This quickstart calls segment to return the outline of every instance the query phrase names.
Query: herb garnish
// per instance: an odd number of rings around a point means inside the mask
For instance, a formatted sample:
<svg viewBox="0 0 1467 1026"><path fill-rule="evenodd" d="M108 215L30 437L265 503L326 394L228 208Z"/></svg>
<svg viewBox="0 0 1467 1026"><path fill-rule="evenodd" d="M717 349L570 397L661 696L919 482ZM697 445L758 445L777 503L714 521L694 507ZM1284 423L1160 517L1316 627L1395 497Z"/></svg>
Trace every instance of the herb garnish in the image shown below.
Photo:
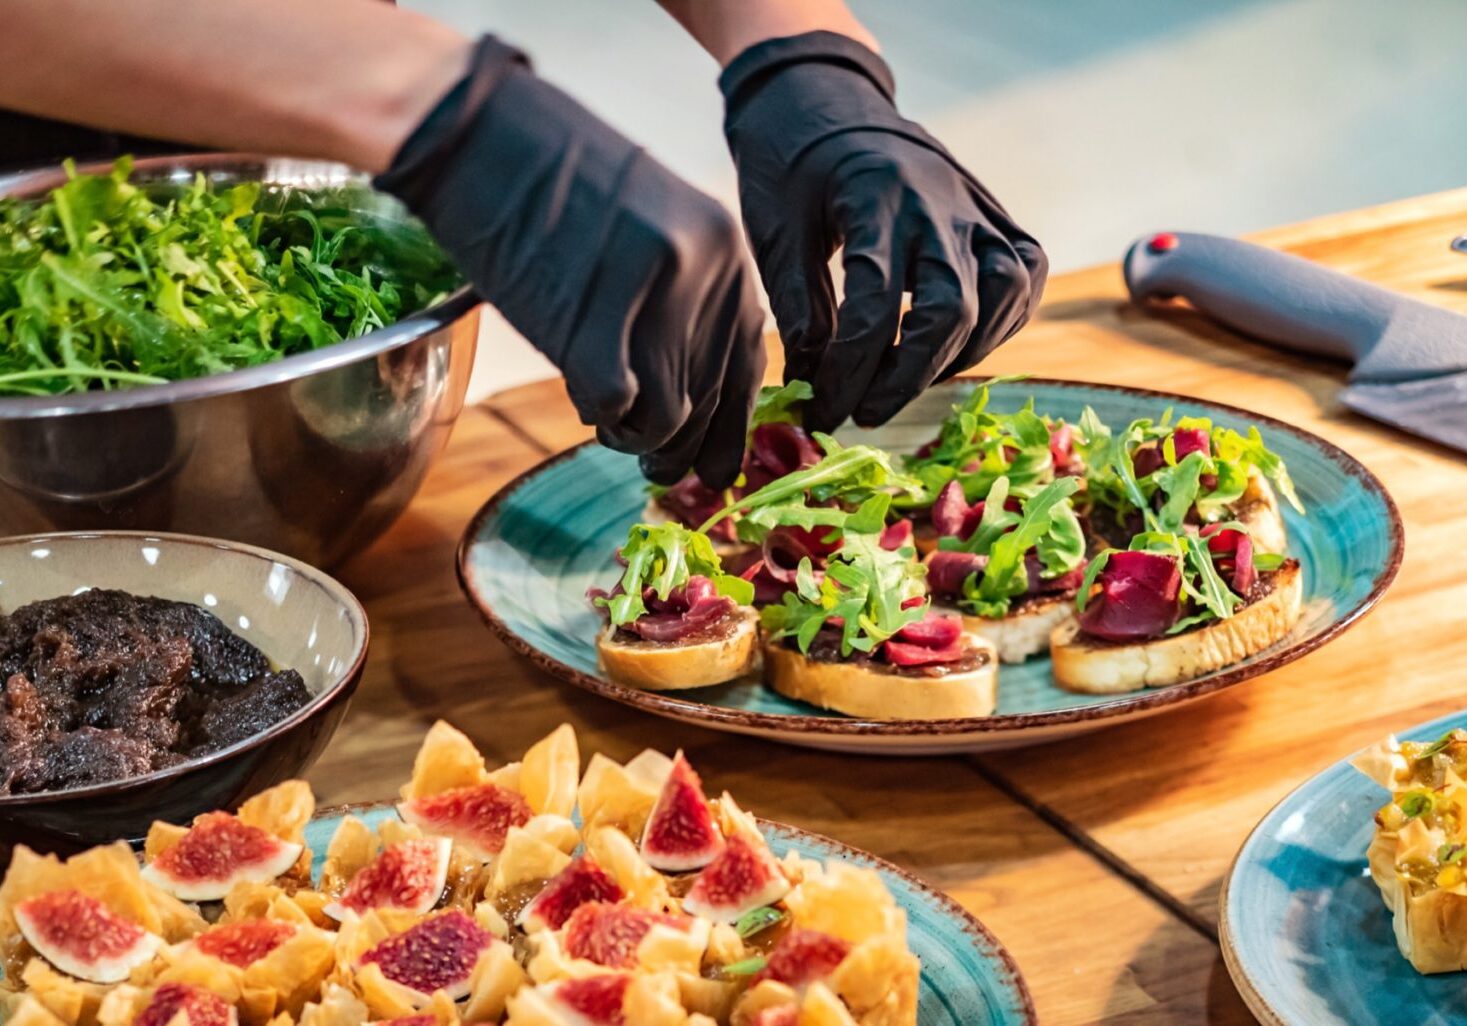
<svg viewBox="0 0 1467 1026"><path fill-rule="evenodd" d="M1397 804L1408 819L1415 818L1431 811L1435 803L1434 796L1429 791L1417 790L1406 793L1397 800Z"/></svg>
<svg viewBox="0 0 1467 1026"><path fill-rule="evenodd" d="M785 912L772 906L761 906L746 913L735 922L735 930L740 937L745 939L754 935L783 921L787 917Z"/></svg>
<svg viewBox="0 0 1467 1026"><path fill-rule="evenodd" d="M1079 488L1079 481L1072 477L1059 478L1022 503L1019 513L1005 508L1010 489L1007 477L999 477L985 498L983 515L975 532L965 541L946 537L939 543L943 549L972 552L989 556L983 571L965 580L959 605L982 617L1001 618L1009 612L1013 599L1026 593L1030 585L1025 555L1032 549L1037 552L1046 576L1058 576L1082 565L1086 547L1082 528L1069 500Z"/></svg>
<svg viewBox="0 0 1467 1026"><path fill-rule="evenodd" d="M648 612L642 595L649 588L664 601L675 588L686 585L690 577L695 575L709 578L718 592L742 605L752 603L754 591L750 582L724 572L719 558L707 536L675 523L654 524L636 524L630 528L627 541L620 551L626 566L620 581L621 593L596 598L593 604L607 609L611 623L620 626L633 622Z"/></svg>

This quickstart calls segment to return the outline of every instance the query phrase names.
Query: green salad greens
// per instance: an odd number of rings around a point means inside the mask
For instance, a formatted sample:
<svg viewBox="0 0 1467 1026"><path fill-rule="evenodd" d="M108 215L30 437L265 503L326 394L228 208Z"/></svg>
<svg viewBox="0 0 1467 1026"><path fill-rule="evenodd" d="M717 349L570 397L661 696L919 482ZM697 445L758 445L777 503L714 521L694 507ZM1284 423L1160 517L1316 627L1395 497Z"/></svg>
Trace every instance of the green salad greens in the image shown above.
<svg viewBox="0 0 1467 1026"><path fill-rule="evenodd" d="M754 589L750 582L725 572L708 536L675 523L633 525L619 554L626 565L620 580L620 592L611 595L597 594L592 604L607 609L611 624L620 626L633 622L647 613L643 592L650 588L660 600L666 600L674 589L684 586L693 575L709 578L718 593L733 599L737 604L748 605L753 601Z"/></svg>
<svg viewBox="0 0 1467 1026"><path fill-rule="evenodd" d="M773 639L794 638L801 652L807 652L822 628L834 620L840 625L842 657L857 651L869 653L907 625L923 620L931 604L927 595L925 567L914 559L913 549L887 550L879 544L891 501L891 494L877 493L870 496L854 513L841 513L842 520L831 528L841 534L841 547L829 556L823 575L817 578L808 557L801 560L796 577L796 591L785 594L778 605L765 606L761 614L762 623Z"/></svg>
<svg viewBox="0 0 1467 1026"><path fill-rule="evenodd" d="M1054 462L1050 447L1050 434L1054 421L1035 412L1032 397L1015 413L996 413L988 410L989 385L1022 379L1019 377L995 378L976 388L944 418L936 438L918 455L904 457L903 468L920 482L922 488L896 501L897 508L920 509L930 506L947 482L959 480L967 500L973 502L985 496L999 477L1007 478L1011 492L1017 496L1030 496L1054 478Z"/></svg>
<svg viewBox="0 0 1467 1026"><path fill-rule="evenodd" d="M1034 549L1044 577L1054 577L1076 570L1085 562L1086 544L1082 526L1070 500L1081 484L1075 477L1058 478L1021 503L1018 512L1006 508L1010 493L1007 477L998 478L985 498L982 518L976 530L966 540L950 537L940 539L940 548L988 556L982 572L972 574L964 583L959 606L981 617L1001 618L1009 613L1013 600L1029 592L1030 585L1026 555Z"/></svg>
<svg viewBox="0 0 1467 1026"><path fill-rule="evenodd" d="M130 160L121 159L109 174L81 175L68 165L69 180L40 200L0 197L0 394L52 394L160 383L262 364L364 334L433 302L462 283L458 274L421 225L398 216L369 213L361 186L318 191L275 189L250 182L217 189L201 174L188 186L165 188L132 184Z"/></svg>
<svg viewBox="0 0 1467 1026"><path fill-rule="evenodd" d="M825 454L816 464L786 475L731 502L698 528L704 533L727 517L737 517L736 526L740 540L759 543L773 526L794 526L810 529L822 526L844 525L849 510L881 492L890 504L892 491L902 494L918 486L916 481L897 471L889 454L870 445L843 446L831 436L816 432L812 435Z"/></svg>
<svg viewBox="0 0 1467 1026"><path fill-rule="evenodd" d="M1162 530L1179 531L1186 515L1194 508L1201 522L1213 523L1227 516L1232 505L1243 497L1255 470L1272 483L1279 495L1301 514L1304 510L1282 459L1266 447L1257 428L1251 426L1246 435L1203 418L1181 418L1174 422L1168 409L1159 420L1143 418L1132 421L1122 433L1114 434L1088 406L1079 421L1081 440L1077 447L1086 463L1087 498L1093 508L1109 509L1119 519L1132 509L1155 510ZM1201 432L1208 438L1209 452L1193 451L1178 459L1174 438L1177 431ZM1136 475L1136 451L1147 446L1157 447L1160 464L1147 474Z"/></svg>

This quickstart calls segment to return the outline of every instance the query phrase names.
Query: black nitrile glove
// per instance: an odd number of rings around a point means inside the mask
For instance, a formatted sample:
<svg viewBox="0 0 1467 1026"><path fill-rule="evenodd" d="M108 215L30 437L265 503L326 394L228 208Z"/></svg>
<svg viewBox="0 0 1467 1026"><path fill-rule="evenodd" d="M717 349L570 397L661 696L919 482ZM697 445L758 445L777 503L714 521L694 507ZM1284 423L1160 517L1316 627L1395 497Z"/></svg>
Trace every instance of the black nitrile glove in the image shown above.
<svg viewBox="0 0 1467 1026"><path fill-rule="evenodd" d="M643 473L658 483L673 483L692 467L713 488L727 487L738 475L750 411L764 371L761 311L736 224L720 205L681 180L559 90L535 76L523 54L490 37L477 47L469 73L410 137L376 185L404 200L424 221L478 291L561 370L577 412L606 446L641 455Z"/></svg>
<svg viewBox="0 0 1467 1026"><path fill-rule="evenodd" d="M786 350L786 378L811 380L815 393L806 415L809 426L829 431L850 415L862 426L884 422L932 383L971 366L1021 328L1037 304L1047 273L1047 261L1036 240L1017 227L996 200L931 135L896 112L891 72L877 55L848 37L826 31L757 43L730 62L719 82L727 102L725 132L737 167L743 217ZM842 244L846 294L837 309L827 261ZM911 310L901 317L902 293L912 292Z"/></svg>

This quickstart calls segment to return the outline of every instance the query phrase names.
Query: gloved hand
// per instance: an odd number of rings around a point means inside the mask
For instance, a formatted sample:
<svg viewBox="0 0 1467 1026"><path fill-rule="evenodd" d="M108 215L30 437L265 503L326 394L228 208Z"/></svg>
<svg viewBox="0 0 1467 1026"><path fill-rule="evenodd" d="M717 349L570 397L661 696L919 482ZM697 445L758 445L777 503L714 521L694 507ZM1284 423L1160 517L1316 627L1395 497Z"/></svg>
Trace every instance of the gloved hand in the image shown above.
<svg viewBox="0 0 1467 1026"><path fill-rule="evenodd" d="M677 177L559 90L535 76L523 54L488 36L477 47L468 75L415 130L375 185L401 198L426 224L479 292L563 372L574 407L604 445L640 455L643 472L656 483L672 484L692 468L713 488L727 487L738 475L750 411L763 375L762 313L737 226L721 206Z"/></svg>
<svg viewBox="0 0 1467 1026"><path fill-rule="evenodd" d="M719 81L726 100L725 132L737 167L743 217L786 350L786 379L804 378L815 386L805 422L816 429L831 430L848 416L865 426L884 422L932 383L970 367L1019 329L1037 304L1048 270L1042 249L936 139L896 112L891 72L876 54L848 37L826 31L756 43L731 61ZM845 296L837 309L827 263L837 246L844 245ZM902 292L912 292L911 310L901 317Z"/></svg>

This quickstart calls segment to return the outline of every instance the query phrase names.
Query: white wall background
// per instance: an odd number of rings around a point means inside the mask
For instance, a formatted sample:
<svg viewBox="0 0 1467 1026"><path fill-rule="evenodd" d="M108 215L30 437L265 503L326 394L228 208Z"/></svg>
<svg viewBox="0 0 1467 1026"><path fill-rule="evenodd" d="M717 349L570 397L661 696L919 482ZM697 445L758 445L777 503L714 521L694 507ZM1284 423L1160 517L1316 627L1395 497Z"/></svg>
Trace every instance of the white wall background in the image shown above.
<svg viewBox="0 0 1467 1026"><path fill-rule="evenodd" d="M852 0L852 5L877 34L897 77L901 107L943 139L1045 245L1056 271L1116 258L1135 235L1165 227L1232 233L1467 183L1467 4L1459 0L940 0ZM401 0L472 33L494 31L531 52L540 70L700 187L735 206L735 184L719 128L721 113L714 63L650 0ZM553 373L552 368L504 323L491 315L484 329L474 388L476 396Z"/></svg>

